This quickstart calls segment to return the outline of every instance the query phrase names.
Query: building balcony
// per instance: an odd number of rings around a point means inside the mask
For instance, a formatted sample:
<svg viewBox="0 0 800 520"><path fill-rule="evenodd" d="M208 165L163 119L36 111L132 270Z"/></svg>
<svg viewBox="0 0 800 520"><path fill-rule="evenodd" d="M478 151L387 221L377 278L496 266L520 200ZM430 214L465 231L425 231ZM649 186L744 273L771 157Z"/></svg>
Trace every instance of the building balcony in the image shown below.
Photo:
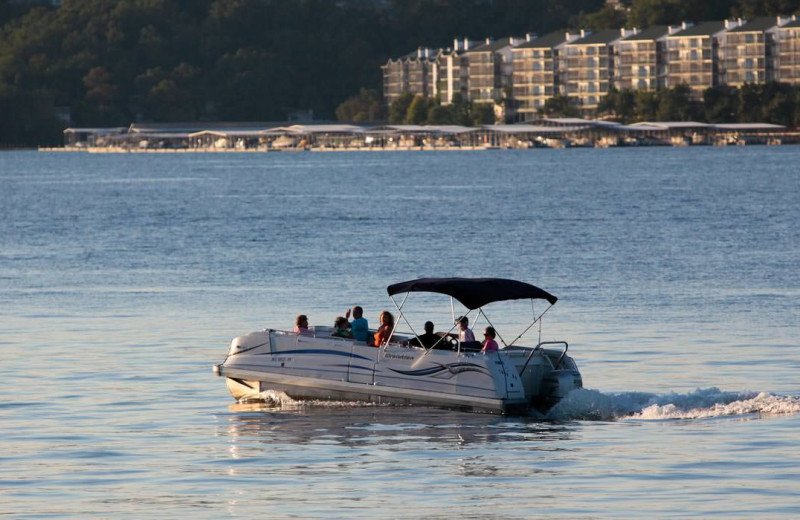
<svg viewBox="0 0 800 520"><path fill-rule="evenodd" d="M522 63L514 62L513 69L516 72L530 72L553 71L553 62L541 63Z"/></svg>

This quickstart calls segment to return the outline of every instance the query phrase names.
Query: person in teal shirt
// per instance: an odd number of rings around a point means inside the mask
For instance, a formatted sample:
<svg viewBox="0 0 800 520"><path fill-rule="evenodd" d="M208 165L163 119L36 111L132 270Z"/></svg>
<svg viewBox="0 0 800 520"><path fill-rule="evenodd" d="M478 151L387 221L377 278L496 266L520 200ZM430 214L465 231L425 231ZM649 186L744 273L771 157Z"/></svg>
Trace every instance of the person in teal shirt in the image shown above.
<svg viewBox="0 0 800 520"><path fill-rule="evenodd" d="M369 330L368 329L368 323L367 319L363 317L363 309L359 306L353 306L352 311L353 319L350 323L352 335L356 340L364 342L367 340ZM350 308L346 312L345 317L349 319L351 312Z"/></svg>

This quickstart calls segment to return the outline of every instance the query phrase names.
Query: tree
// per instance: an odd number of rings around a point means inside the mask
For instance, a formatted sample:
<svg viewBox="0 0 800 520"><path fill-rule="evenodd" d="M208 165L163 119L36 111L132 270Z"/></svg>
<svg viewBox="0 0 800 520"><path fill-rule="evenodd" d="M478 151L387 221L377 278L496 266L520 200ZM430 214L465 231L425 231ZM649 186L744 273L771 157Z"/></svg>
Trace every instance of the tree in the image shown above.
<svg viewBox="0 0 800 520"><path fill-rule="evenodd" d="M599 101L597 111L598 115L606 115L626 122L635 118L635 93L628 89L620 91L612 87L607 94Z"/></svg>
<svg viewBox="0 0 800 520"><path fill-rule="evenodd" d="M429 124L438 125L455 124L455 116L452 104L448 106L443 106L439 104L435 104L429 108L427 116L427 121Z"/></svg>
<svg viewBox="0 0 800 520"><path fill-rule="evenodd" d="M636 119L640 121L654 121L657 119L657 115L659 100L659 92L653 91L637 90L635 96L635 109Z"/></svg>
<svg viewBox="0 0 800 520"><path fill-rule="evenodd" d="M663 121L688 121L697 119L699 111L696 102L692 100L690 87L684 84L679 84L672 88L659 91L658 96L658 108L656 114L657 119Z"/></svg>
<svg viewBox="0 0 800 520"><path fill-rule="evenodd" d="M626 10L618 8L611 4L607 3L598 11L586 14L582 14L579 18L579 24L593 31L598 31L610 29L618 29L625 26L627 18L627 14Z"/></svg>
<svg viewBox="0 0 800 520"><path fill-rule="evenodd" d="M479 103L473 102L471 106L471 124L477 126L484 124L492 124L495 122L494 103Z"/></svg>
<svg viewBox="0 0 800 520"><path fill-rule="evenodd" d="M680 0L633 0L627 19L629 26L644 27L655 25L677 24L686 19L686 8L687 2Z"/></svg>
<svg viewBox="0 0 800 520"><path fill-rule="evenodd" d="M389 108L389 122L397 124L405 124L408 113L409 107L414 98L413 94L406 91L401 94Z"/></svg>
<svg viewBox="0 0 800 520"><path fill-rule="evenodd" d="M417 94L412 100L407 110L406 121L409 124L422 124L426 122L429 109L431 105L431 101L427 98Z"/></svg>
<svg viewBox="0 0 800 520"><path fill-rule="evenodd" d="M579 109L573 104L571 102L567 96L559 95L547 99L544 106L541 110L541 113L549 117L575 117L579 116Z"/></svg>
<svg viewBox="0 0 800 520"><path fill-rule="evenodd" d="M380 100L376 91L371 89L361 88L359 94L348 99L337 107L336 112L337 120L341 121L360 122L373 122L382 119L382 113Z"/></svg>
<svg viewBox="0 0 800 520"><path fill-rule="evenodd" d="M712 123L726 123L736 121L737 105L736 88L724 85L708 88L704 91L702 104L705 121Z"/></svg>

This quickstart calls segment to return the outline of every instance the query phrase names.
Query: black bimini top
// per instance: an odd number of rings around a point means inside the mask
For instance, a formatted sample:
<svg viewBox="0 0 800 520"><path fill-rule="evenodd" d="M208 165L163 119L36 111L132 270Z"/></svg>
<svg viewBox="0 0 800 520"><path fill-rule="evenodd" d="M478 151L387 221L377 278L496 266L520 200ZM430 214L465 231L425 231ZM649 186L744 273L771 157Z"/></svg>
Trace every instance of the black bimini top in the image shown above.
<svg viewBox="0 0 800 520"><path fill-rule="evenodd" d="M545 299L552 305L556 303L557 298L548 292L527 283L508 279L494 278L420 278L420 279L408 281L390 285L387 290L390 296L397 294L412 292L429 292L443 294L453 297L471 311L490 303L498 301L521 299Z"/></svg>

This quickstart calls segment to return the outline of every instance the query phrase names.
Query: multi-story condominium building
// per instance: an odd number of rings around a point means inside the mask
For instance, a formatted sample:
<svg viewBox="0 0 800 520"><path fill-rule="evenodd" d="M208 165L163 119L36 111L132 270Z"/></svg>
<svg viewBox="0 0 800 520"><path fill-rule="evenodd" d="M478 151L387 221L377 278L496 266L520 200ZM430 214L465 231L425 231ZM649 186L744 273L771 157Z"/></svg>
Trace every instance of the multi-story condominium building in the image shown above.
<svg viewBox="0 0 800 520"><path fill-rule="evenodd" d="M454 39L454 44L452 48L442 49L438 52L437 61L436 95L440 97L442 104L446 105L452 103L455 94L460 93L464 99L468 99L468 88L469 72L467 52L482 44L465 38L463 39Z"/></svg>
<svg viewBox="0 0 800 520"><path fill-rule="evenodd" d="M427 48L420 47L417 51L408 54L396 60L391 59L382 67L383 77L383 92L385 103L389 106L396 101L399 96L405 92L428 97L435 95L437 70L437 57L441 51Z"/></svg>
<svg viewBox="0 0 800 520"><path fill-rule="evenodd" d="M564 52L562 80L565 86L565 92L571 103L587 110L595 109L600 100L604 97L613 85L614 63L614 44L629 33L623 28L622 30L607 30L592 34L566 44Z"/></svg>
<svg viewBox="0 0 800 520"><path fill-rule="evenodd" d="M774 80L775 74L773 51L773 39L781 20L774 17L762 17L742 24L727 31L723 34L719 52L720 83L735 87L739 87L746 83L762 83Z"/></svg>
<svg viewBox="0 0 800 520"><path fill-rule="evenodd" d="M666 40L670 29L666 26L652 26L642 31L636 31L617 42L615 46L614 85L618 90L654 90L665 87L666 81L666 67L665 60Z"/></svg>
<svg viewBox="0 0 800 520"><path fill-rule="evenodd" d="M547 99L561 94L561 81L559 75L559 61L560 55L567 43L577 40L582 35L566 33L558 31L539 38L531 39L512 49L513 60L512 95L517 103L516 109L520 120L532 120L544 106Z"/></svg>
<svg viewBox="0 0 800 520"><path fill-rule="evenodd" d="M484 44L469 50L465 54L468 70L468 97L470 101L480 103L491 103L503 99L505 90L510 88L512 79L512 49L526 40L522 38L507 37L496 41L487 38Z"/></svg>
<svg viewBox="0 0 800 520"><path fill-rule="evenodd" d="M725 30L735 27L738 22L721 21L707 22L672 33L667 36L667 87L674 87L681 84L689 85L694 98L700 99L704 90L719 84L718 51L721 37Z"/></svg>
<svg viewBox="0 0 800 520"><path fill-rule="evenodd" d="M777 81L794 85L800 85L800 20L793 18L778 26L775 32L775 79ZM782 22L788 19L781 19Z"/></svg>
<svg viewBox="0 0 800 520"><path fill-rule="evenodd" d="M695 99L700 99L705 89L722 84L734 86L772 81L800 85L800 20L793 16L708 22L694 26L684 23L679 26L653 26L641 31L611 30L595 34L554 32L543 37L509 38L476 42L465 39L456 39L452 48L442 49L423 48L382 66L384 99L389 106L403 93L439 98L443 104L450 104L458 93L467 101L482 103L506 102L495 104L496 117L524 121L536 118L548 99L565 94L572 103L588 111L595 108L612 86L620 90L654 90L688 84Z"/></svg>

